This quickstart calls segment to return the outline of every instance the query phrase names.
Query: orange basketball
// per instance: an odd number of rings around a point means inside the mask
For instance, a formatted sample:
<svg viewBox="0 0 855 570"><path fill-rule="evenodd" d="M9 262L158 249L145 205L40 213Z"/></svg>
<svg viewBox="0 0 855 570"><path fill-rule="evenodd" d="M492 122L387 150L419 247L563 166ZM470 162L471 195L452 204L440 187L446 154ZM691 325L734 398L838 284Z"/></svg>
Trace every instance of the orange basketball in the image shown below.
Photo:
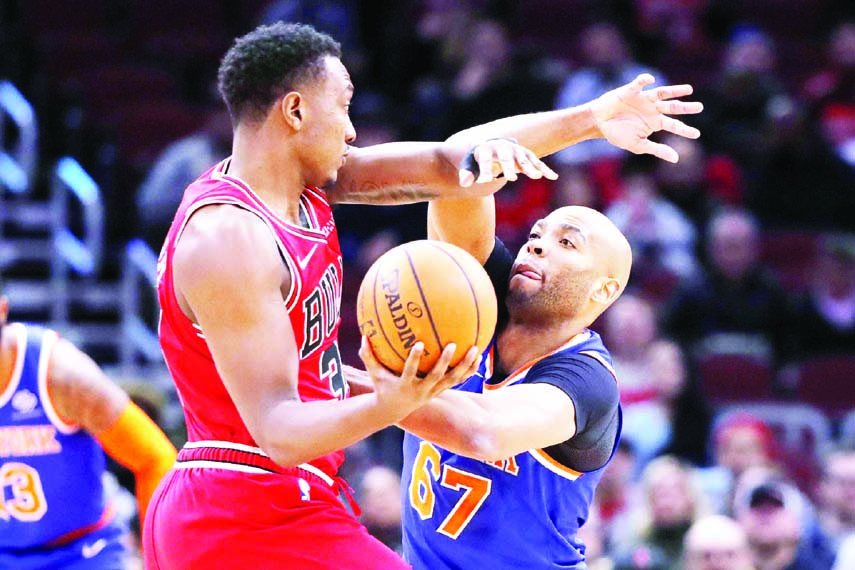
<svg viewBox="0 0 855 570"><path fill-rule="evenodd" d="M412 346L418 341L424 342L425 349L419 365L420 374L430 371L446 345L453 342L457 346L450 366L457 365L473 344L483 351L492 338L497 320L497 302L494 289L486 272L473 256L459 247L438 241L420 240L397 246L379 257L365 275L357 296L357 316L361 333L366 336L377 359L391 370L400 374Z"/></svg>

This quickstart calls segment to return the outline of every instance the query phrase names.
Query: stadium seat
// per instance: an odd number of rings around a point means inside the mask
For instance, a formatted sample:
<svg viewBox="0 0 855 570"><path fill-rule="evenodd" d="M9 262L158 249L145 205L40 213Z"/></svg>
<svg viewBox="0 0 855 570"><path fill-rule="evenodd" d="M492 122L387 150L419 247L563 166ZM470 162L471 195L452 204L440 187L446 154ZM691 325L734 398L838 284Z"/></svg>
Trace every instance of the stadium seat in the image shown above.
<svg viewBox="0 0 855 570"><path fill-rule="evenodd" d="M793 387L799 401L817 406L831 417L839 419L855 408L855 354L816 356L788 366L781 372L782 381Z"/></svg>
<svg viewBox="0 0 855 570"><path fill-rule="evenodd" d="M703 351L695 357L695 360L702 392L709 403L715 406L740 401L754 401L767 400L773 397L774 366L768 356L761 353L712 350Z"/></svg>
<svg viewBox="0 0 855 570"><path fill-rule="evenodd" d="M804 291L809 284L810 270L814 262L819 236L818 232L794 230L765 231L761 239L761 260L769 266L777 275L785 287L791 291Z"/></svg>

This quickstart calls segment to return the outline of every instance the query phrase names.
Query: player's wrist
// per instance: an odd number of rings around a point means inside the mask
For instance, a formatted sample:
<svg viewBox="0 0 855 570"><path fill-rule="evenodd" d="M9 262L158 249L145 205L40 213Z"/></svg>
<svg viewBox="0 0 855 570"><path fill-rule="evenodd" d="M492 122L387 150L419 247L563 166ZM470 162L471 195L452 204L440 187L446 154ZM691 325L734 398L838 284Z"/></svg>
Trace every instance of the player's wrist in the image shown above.
<svg viewBox="0 0 855 570"><path fill-rule="evenodd" d="M404 398L396 397L381 393L375 392L367 395L372 399L372 408L374 416L385 426L394 424L400 421L407 416L418 407Z"/></svg>
<svg viewBox="0 0 855 570"><path fill-rule="evenodd" d="M582 106L581 120L585 123L592 134L590 138L605 138L603 130L603 126L612 116L611 106L606 98L608 93Z"/></svg>

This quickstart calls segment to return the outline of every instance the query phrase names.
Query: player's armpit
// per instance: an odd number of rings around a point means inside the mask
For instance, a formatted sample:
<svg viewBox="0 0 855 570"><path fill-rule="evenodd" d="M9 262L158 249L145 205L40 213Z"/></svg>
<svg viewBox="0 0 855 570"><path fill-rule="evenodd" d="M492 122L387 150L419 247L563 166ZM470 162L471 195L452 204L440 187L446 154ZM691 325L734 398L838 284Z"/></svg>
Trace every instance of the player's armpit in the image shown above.
<svg viewBox="0 0 855 570"><path fill-rule="evenodd" d="M136 481L136 492L139 508L140 522L144 521L145 513L153 492L166 472L173 466L177 453L175 448L158 426L133 402L129 402L119 418L109 427L95 436L106 452L119 463L131 470L134 474Z"/></svg>

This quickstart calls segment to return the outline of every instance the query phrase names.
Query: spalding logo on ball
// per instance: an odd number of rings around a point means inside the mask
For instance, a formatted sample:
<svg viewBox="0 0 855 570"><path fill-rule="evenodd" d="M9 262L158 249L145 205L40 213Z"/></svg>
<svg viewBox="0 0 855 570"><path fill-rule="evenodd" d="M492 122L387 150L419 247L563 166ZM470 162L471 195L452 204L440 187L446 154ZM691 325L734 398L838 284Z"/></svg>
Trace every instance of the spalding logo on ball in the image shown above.
<svg viewBox="0 0 855 570"><path fill-rule="evenodd" d="M362 282L357 296L357 316L361 333L366 336L377 359L389 369L400 374L411 348L417 341L424 342L425 350L419 365L419 373L429 372L441 354L443 347L452 342L457 346L451 362L452 367L458 364L470 347L475 345L482 351L493 337L497 316L497 302L494 289L486 272L476 259L463 249L443 242L420 240L397 246L380 256L369 269Z"/></svg>

